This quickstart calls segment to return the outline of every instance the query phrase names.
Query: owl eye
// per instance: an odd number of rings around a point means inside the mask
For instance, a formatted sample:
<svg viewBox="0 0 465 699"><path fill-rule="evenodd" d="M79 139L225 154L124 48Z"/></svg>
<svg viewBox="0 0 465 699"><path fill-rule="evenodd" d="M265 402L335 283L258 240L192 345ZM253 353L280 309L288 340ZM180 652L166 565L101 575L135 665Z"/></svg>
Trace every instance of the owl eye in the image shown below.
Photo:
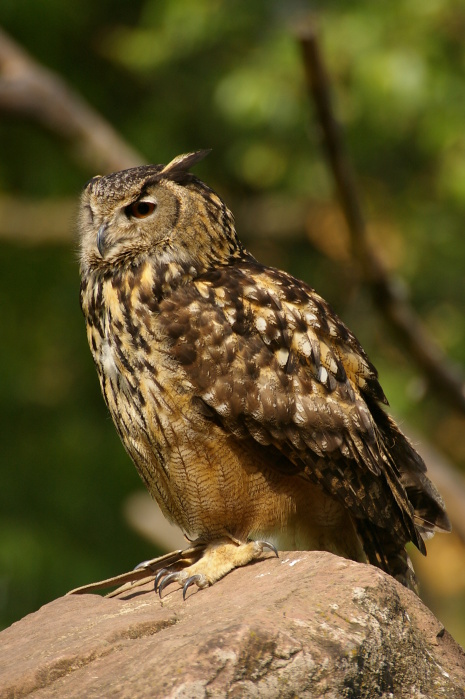
<svg viewBox="0 0 465 699"><path fill-rule="evenodd" d="M125 208L126 214L130 217L134 217L140 219L146 218L151 215L154 211L156 207L156 203L149 201L145 201L137 201Z"/></svg>

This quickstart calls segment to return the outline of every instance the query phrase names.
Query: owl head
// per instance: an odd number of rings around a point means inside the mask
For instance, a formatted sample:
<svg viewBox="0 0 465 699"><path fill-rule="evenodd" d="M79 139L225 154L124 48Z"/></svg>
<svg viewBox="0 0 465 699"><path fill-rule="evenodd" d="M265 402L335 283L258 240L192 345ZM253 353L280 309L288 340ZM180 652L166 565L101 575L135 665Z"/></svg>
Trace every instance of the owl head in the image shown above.
<svg viewBox="0 0 465 699"><path fill-rule="evenodd" d="M198 272L210 266L228 262L230 258L241 254L242 249L235 232L233 216L219 196L206 185L189 172L190 168L206 156L209 151L204 150L178 156L167 165L153 165L141 166L103 176L98 176L89 181L82 194L79 216L81 271L102 270L134 264L149 257L163 264L174 262L192 266Z"/></svg>

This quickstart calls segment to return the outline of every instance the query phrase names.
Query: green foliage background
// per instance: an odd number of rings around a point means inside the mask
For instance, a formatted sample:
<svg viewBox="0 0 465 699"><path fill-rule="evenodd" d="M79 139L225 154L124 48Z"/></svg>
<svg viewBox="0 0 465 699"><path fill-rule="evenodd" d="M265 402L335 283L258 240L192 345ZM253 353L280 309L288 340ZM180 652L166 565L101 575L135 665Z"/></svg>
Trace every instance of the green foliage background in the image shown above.
<svg viewBox="0 0 465 699"><path fill-rule="evenodd" d="M152 162L166 162L179 153L209 146L214 151L197 171L229 201L251 201L277 192L290 200L303 196L318 202L333 202L332 184L320 152L318 134L305 91L302 66L292 27L316 12L334 84L336 104L362 188L368 216L382 222L386 233L376 242L388 262L405 281L416 309L451 358L465 366L465 321L463 313L465 252L463 225L465 210L465 43L465 5L458 0L329 1L227 0L98 0L43 0L39 3L2 0L0 24L37 59L63 76ZM139 487L139 478L120 444L102 401L87 345L78 302L79 283L76 245L61 244L27 247L19 241L0 241L1 374L0 619L4 626L76 585L115 574L156 553L127 528L120 511L125 494ZM356 332L380 370L383 386L397 415L423 430L463 469L465 459L463 421L430 394L428 386L373 309L352 265L341 266L306 241L258 243L247 230L246 243L263 261L281 265L317 288ZM0 115L0 192L22 198L78 197L82 185L96 172L87 171L60 140L27 121Z"/></svg>

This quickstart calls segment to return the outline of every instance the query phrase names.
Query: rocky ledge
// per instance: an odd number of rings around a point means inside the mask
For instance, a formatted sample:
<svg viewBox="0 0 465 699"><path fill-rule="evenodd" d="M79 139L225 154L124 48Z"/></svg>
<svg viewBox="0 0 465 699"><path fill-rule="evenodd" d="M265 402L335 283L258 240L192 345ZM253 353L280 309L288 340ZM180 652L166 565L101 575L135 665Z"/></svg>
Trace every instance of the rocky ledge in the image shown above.
<svg viewBox="0 0 465 699"><path fill-rule="evenodd" d="M185 603L180 588L174 584L167 588L161 601L150 585L111 599L91 594L68 596L53 601L0 633L0 698L9 698L124 699L169 697L182 699L266 697L284 699L293 697L431 699L438 697L465 698L465 654L417 597L378 569L319 552L290 552L271 557L235 571L207 590L189 589Z"/></svg>

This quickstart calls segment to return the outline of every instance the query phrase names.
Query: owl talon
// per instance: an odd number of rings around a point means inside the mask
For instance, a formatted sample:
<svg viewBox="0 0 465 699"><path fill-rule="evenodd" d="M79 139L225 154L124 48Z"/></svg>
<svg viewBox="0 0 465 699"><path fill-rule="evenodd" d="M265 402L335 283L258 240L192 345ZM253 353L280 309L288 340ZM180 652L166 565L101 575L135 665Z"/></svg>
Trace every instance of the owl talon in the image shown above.
<svg viewBox="0 0 465 699"><path fill-rule="evenodd" d="M186 594L188 589L191 585L195 584L201 589L209 586L209 582L203 574L196 574L189 577L186 581L183 587L183 600L187 599L186 598Z"/></svg>
<svg viewBox="0 0 465 699"><path fill-rule="evenodd" d="M152 566L149 564L151 563L150 559L143 561L136 565L133 569L134 571L137 570L143 569L145 568L149 570L153 570Z"/></svg>
<svg viewBox="0 0 465 699"><path fill-rule="evenodd" d="M166 568L162 568L157 574L154 581L154 591L157 592L159 591L159 585L163 577L168 575L170 571Z"/></svg>
<svg viewBox="0 0 465 699"><path fill-rule="evenodd" d="M180 573L179 571L177 572L171 573L165 576L163 580L160 583L158 587L158 593L160 598L161 598L164 588L172 582L179 582L180 580ZM161 570L160 573L162 572Z"/></svg>
<svg viewBox="0 0 465 699"><path fill-rule="evenodd" d="M279 554L277 549L276 548L272 543L265 541L261 541L259 542L255 542L261 544L262 548L263 549L267 548L274 553L277 558L279 558Z"/></svg>
<svg viewBox="0 0 465 699"><path fill-rule="evenodd" d="M165 580L163 580L163 584L165 582L166 578L177 574L176 572L172 573L170 573L169 568L162 568L162 569L158 571L157 575L155 577L154 588L155 592L160 592L159 588L161 581L162 578L165 577Z"/></svg>

